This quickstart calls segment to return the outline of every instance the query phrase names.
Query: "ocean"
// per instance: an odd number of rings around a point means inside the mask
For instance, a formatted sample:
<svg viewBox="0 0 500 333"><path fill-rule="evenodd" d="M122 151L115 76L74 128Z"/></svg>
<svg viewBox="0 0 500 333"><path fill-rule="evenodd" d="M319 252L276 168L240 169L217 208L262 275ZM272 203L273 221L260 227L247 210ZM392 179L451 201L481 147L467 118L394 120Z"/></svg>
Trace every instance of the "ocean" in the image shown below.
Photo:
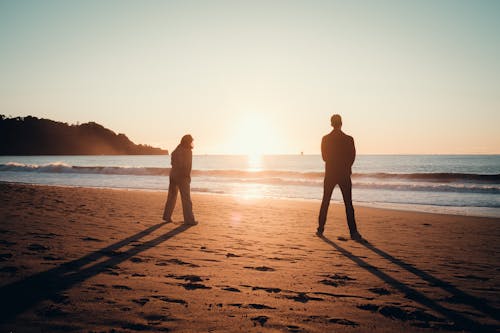
<svg viewBox="0 0 500 333"><path fill-rule="evenodd" d="M353 167L353 200L355 205L427 212L491 217L500 218L500 155L358 155ZM292 199L321 200L324 163L319 155L281 155L259 156L227 155L194 155L191 188L193 192L213 193L248 198L254 197ZM0 181L52 185L114 188L157 190L167 191L170 156L129 156L0 156ZM332 198L334 202L342 202L340 189L336 188Z"/></svg>

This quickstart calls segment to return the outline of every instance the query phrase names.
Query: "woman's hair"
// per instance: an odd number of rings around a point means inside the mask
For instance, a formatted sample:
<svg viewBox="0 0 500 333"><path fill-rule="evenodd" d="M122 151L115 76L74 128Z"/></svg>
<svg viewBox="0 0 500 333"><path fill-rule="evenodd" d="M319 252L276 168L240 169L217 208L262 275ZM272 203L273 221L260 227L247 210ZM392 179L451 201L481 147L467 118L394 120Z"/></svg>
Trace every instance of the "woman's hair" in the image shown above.
<svg viewBox="0 0 500 333"><path fill-rule="evenodd" d="M183 136L181 140L180 145L186 148L190 148L191 149L193 148L192 144L193 140L192 136L189 134L187 134Z"/></svg>

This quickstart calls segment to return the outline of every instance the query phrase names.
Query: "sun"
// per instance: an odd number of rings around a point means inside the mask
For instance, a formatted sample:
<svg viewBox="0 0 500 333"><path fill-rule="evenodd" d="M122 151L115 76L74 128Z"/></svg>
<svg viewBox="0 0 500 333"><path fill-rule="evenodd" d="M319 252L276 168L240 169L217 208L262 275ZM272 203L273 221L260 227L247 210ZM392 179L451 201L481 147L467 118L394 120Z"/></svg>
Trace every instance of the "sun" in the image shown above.
<svg viewBox="0 0 500 333"><path fill-rule="evenodd" d="M247 155L252 157L255 159L260 156L271 153L274 145L274 135L275 131L271 123L264 115L256 114L250 114L241 118L241 119L236 127L236 134L234 138L234 142L236 146L237 153Z"/></svg>

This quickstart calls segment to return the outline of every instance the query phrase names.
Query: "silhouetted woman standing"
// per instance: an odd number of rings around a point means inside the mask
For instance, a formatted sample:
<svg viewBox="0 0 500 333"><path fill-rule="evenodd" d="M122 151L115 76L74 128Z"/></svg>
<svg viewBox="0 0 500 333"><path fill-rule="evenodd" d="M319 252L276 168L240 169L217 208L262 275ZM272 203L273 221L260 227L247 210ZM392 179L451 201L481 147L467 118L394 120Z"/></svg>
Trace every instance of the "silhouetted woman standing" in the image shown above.
<svg viewBox="0 0 500 333"><path fill-rule="evenodd" d="M193 139L191 135L188 134L183 136L180 143L172 153L171 156L171 167L169 179L169 185L167 201L165 207L163 217L164 221L171 222L172 213L175 207L177 196L177 192L180 191L184 218L184 223L191 224L196 224L192 209L192 204L190 194L190 185L191 179L190 175L192 167L192 159Z"/></svg>

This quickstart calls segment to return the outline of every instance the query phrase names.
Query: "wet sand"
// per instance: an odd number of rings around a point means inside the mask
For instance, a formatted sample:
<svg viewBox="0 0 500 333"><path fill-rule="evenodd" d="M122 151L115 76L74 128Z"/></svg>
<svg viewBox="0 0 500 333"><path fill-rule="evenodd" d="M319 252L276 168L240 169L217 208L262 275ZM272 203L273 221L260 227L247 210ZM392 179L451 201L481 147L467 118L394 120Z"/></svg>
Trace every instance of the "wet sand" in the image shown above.
<svg viewBox="0 0 500 333"><path fill-rule="evenodd" d="M500 219L444 215L355 207L359 230L368 242L362 243L349 240L343 207L332 204L323 239L315 236L319 201L305 201L236 198L216 195L192 195L198 226L183 225L179 201L172 223L164 224L161 219L166 192L158 192L39 186L0 183L0 332L163 332L247 332L373 332L500 331Z"/></svg>

